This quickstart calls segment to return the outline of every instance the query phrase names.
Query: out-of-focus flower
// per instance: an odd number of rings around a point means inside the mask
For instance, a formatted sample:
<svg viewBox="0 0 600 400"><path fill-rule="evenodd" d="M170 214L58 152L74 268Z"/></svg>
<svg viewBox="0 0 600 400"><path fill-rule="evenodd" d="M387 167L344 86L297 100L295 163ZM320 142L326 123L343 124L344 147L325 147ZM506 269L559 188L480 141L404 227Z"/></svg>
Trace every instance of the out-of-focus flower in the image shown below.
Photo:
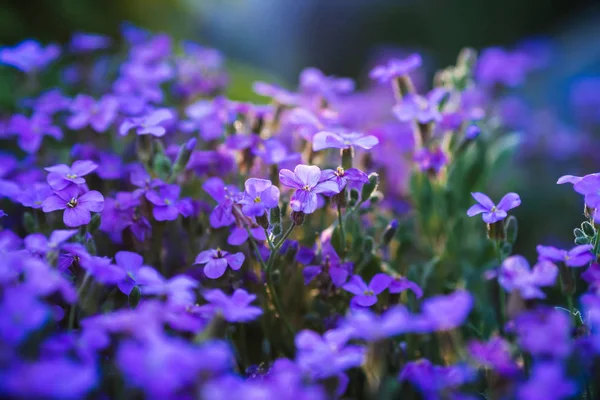
<svg viewBox="0 0 600 400"><path fill-rule="evenodd" d="M377 315L366 309L359 309L351 312L344 320L343 326L351 329L351 337L374 342L380 340L393 337L404 333L411 332L411 316L407 309L403 306L395 306L385 311L382 315Z"/></svg>
<svg viewBox="0 0 600 400"><path fill-rule="evenodd" d="M573 187L576 192L584 195L586 205L592 208L596 208L600 207L600 174L589 174L577 180L575 176L565 182L574 183L574 187ZM564 176L563 179L567 179Z"/></svg>
<svg viewBox="0 0 600 400"><path fill-rule="evenodd" d="M250 322L262 315L263 311L258 307L250 305L256 298L256 295L250 294L243 289L236 289L230 298L219 289L214 289L203 292L203 297L211 304L200 307L212 314L221 314L225 320L229 322Z"/></svg>
<svg viewBox="0 0 600 400"><path fill-rule="evenodd" d="M486 194L476 192L471 194L479 204L475 204L467 211L467 215L471 217L483 213L483 221L489 224L505 219L509 210L519 206L521 204L521 200L518 194L514 193L507 193L496 206Z"/></svg>
<svg viewBox="0 0 600 400"><path fill-rule="evenodd" d="M560 249L550 246L546 246L538 245L536 249L541 260L548 260L556 262L563 262L566 266L573 267L581 267L586 265L595 258L592 253L593 245L583 245L577 246L570 250L569 251Z"/></svg>
<svg viewBox="0 0 600 400"><path fill-rule="evenodd" d="M330 242L327 242L322 245L321 260L321 265L312 265L306 266L303 270L304 281L306 285L325 270L326 270L334 286L339 287L346 283L347 280L352 271L353 265L351 262L347 262L343 263Z"/></svg>
<svg viewBox="0 0 600 400"><path fill-rule="evenodd" d="M158 221L171 221L177 219L178 215L181 214L186 215L187 206L185 202L179 200L179 197L181 188L177 185L163 185L158 187L158 189L146 192L145 196L148 201L154 205L153 210L153 216Z"/></svg>
<svg viewBox="0 0 600 400"><path fill-rule="evenodd" d="M0 47L0 63L12 66L26 73L37 72L42 70L60 55L60 46L53 44L44 47L37 41L28 39L12 47Z"/></svg>
<svg viewBox="0 0 600 400"><path fill-rule="evenodd" d="M49 238L40 233L34 233L27 236L24 240L25 248L34 253L44 255L51 251L57 251L62 243L67 241L77 233L77 230L56 230L51 233Z"/></svg>
<svg viewBox="0 0 600 400"><path fill-rule="evenodd" d="M517 336L519 346L533 355L537 357L549 356L558 357L564 357L568 355L572 347L571 332L571 318L569 313L562 310L544 307L542 307L521 314L514 320L514 331Z"/></svg>
<svg viewBox="0 0 600 400"><path fill-rule="evenodd" d="M79 130L89 125L95 131L101 133L105 132L112 124L117 116L119 106L119 102L114 96L106 95L97 101L90 96L83 94L79 94L73 101L70 107L71 114L66 123L69 128L75 130Z"/></svg>
<svg viewBox="0 0 600 400"><path fill-rule="evenodd" d="M318 151L329 148L334 148L343 149L353 147L359 147L368 150L378 144L379 140L375 136L352 132L336 132L322 131L317 133L313 137L313 150Z"/></svg>
<svg viewBox="0 0 600 400"><path fill-rule="evenodd" d="M28 153L37 153L41 146L44 136L50 136L57 140L62 139L62 130L57 126L53 124L52 120L48 115L40 113L35 113L29 118L20 114L14 115L11 119L9 125L8 130L17 134L19 147L24 151Z"/></svg>
<svg viewBox="0 0 600 400"><path fill-rule="evenodd" d="M541 291L540 287L551 286L555 283L558 272L558 268L551 262L546 260L542 260L535 265L531 270L529 264L525 258L519 255L513 255L504 260L501 266L498 278L499 282L506 291L510 292L514 290L518 290L523 298L527 299L540 298L546 298L545 294Z"/></svg>
<svg viewBox="0 0 600 400"><path fill-rule="evenodd" d="M559 400L568 398L574 395L577 391L577 387L574 381L570 379L566 376L561 363L549 361L539 361L533 367L529 380L521 385L517 390L519 398L525 400Z"/></svg>
<svg viewBox="0 0 600 400"><path fill-rule="evenodd" d="M375 67L370 73L369 77L382 83L386 83L401 76L406 75L420 67L422 63L422 57L418 54L413 54L401 60L397 59L392 59L385 65Z"/></svg>
<svg viewBox="0 0 600 400"><path fill-rule="evenodd" d="M448 95L448 93L445 89L437 88L431 91L426 97L416 94L411 94L405 97L400 103L395 105L392 110L395 116L402 122L409 122L415 120L420 123L425 124L434 121L438 122L442 120L442 115L440 111L440 104Z"/></svg>
<svg viewBox="0 0 600 400"><path fill-rule="evenodd" d="M416 151L414 156L414 160L420 170L425 172L432 171L437 174L448 162L448 158L441 148L437 148L433 151L426 148L422 148Z"/></svg>
<svg viewBox="0 0 600 400"><path fill-rule="evenodd" d="M89 160L79 160L74 162L72 166L70 167L64 164L61 164L45 168L45 170L49 172L47 179L48 183L53 190L59 191L71 184L80 185L84 184L85 180L83 177L97 169L98 165Z"/></svg>
<svg viewBox="0 0 600 400"><path fill-rule="evenodd" d="M469 342L468 348L470 355L477 363L490 368L504 376L513 376L518 373L519 369L516 363L512 358L510 344L504 339L500 337L493 337L488 342L476 341Z"/></svg>
<svg viewBox="0 0 600 400"><path fill-rule="evenodd" d="M135 286L141 287L142 292L143 294L143 286L150 284L157 284L161 282L161 278L152 267L143 265L143 257L137 253L126 251L120 251L115 254L116 265L126 273L125 277L117 283L118 288L126 295L129 295Z"/></svg>
<svg viewBox="0 0 600 400"><path fill-rule="evenodd" d="M161 125L166 121L174 118L173 113L167 109L158 109L143 117L131 118L124 121L119 128L119 135L126 136L131 129L136 129L137 135L150 135L160 137L166 133L165 127Z"/></svg>
<svg viewBox="0 0 600 400"><path fill-rule="evenodd" d="M69 46L70 50L76 53L85 53L107 48L111 45L111 39L107 36L97 34L93 34L80 32L75 32L72 36Z"/></svg>

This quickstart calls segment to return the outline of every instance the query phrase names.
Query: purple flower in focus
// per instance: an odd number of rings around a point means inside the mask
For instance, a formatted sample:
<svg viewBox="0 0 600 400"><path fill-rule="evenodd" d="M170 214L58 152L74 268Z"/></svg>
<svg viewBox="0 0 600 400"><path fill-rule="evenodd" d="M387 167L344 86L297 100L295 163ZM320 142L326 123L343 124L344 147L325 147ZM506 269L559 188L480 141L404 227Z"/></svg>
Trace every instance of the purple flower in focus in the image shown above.
<svg viewBox="0 0 600 400"><path fill-rule="evenodd" d="M70 107L72 115L68 118L66 123L69 128L73 130L79 130L89 125L95 131L101 133L106 131L114 121L117 116L119 106L119 102L114 96L106 95L96 102L91 96L80 94L73 101Z"/></svg>
<svg viewBox="0 0 600 400"><path fill-rule="evenodd" d="M296 363L304 370L315 378L325 378L336 375L348 369L360 366L365 360L366 352L364 347L360 346L346 344L350 337L348 330L332 330L327 332L322 336L313 331L307 330L303 330L296 335L295 342L297 350L296 357Z"/></svg>
<svg viewBox="0 0 600 400"><path fill-rule="evenodd" d="M518 194L512 192L505 195L498 204L497 207L488 196L482 193L475 192L471 193L473 197L479 204L475 204L467 211L467 215L470 217L483 213L483 221L489 224L505 219L507 216L507 211L521 205L521 200Z"/></svg>
<svg viewBox="0 0 600 400"><path fill-rule="evenodd" d="M79 160L74 162L72 166L70 167L64 164L61 164L45 168L45 170L49 172L47 179L48 183L53 190L58 191L63 189L71 184L80 185L84 184L86 180L82 177L97 169L98 165L89 160Z"/></svg>
<svg viewBox="0 0 600 400"><path fill-rule="evenodd" d="M258 217L265 214L266 210L277 207L279 201L280 191L276 186L273 186L270 180L251 178L245 181L245 192L243 198L237 202L242 205L242 210L245 215L252 217Z"/></svg>
<svg viewBox="0 0 600 400"><path fill-rule="evenodd" d="M518 290L524 299L546 298L545 294L541 291L540 287L551 286L555 283L558 273L558 267L551 262L546 260L542 260L536 264L531 270L529 264L525 258L519 255L513 255L504 260L501 266L498 279L500 284L508 293L514 290Z"/></svg>
<svg viewBox="0 0 600 400"><path fill-rule="evenodd" d="M522 400L559 400L569 398L577 393L577 387L575 382L567 377L564 372L562 363L547 361L538 361L534 366L528 381L520 385L518 389L518 398Z"/></svg>
<svg viewBox="0 0 600 400"><path fill-rule="evenodd" d="M437 174L448 162L448 158L444 152L439 147L432 151L427 148L420 148L414 155L414 160L417 164L420 170L424 172L432 171Z"/></svg>
<svg viewBox="0 0 600 400"><path fill-rule="evenodd" d="M183 201L179 201L179 197L181 188L177 185L165 185L157 187L159 188L155 191L150 191L146 192L145 196L148 201L154 205L153 210L153 216L158 221L171 221L176 219L180 213L184 214L185 210L183 209L184 205Z"/></svg>
<svg viewBox="0 0 600 400"><path fill-rule="evenodd" d="M351 133L339 132L337 133L325 131L317 132L313 137L313 150L318 151L329 148L334 148L343 149L351 147L359 147L368 150L378 144L379 140L374 135L364 135L360 133Z"/></svg>
<svg viewBox="0 0 600 400"><path fill-rule="evenodd" d="M44 48L39 42L27 39L13 47L0 47L0 64L10 65L26 73L33 72L37 72L43 69L60 55L60 46L53 44L49 45Z"/></svg>
<svg viewBox="0 0 600 400"><path fill-rule="evenodd" d="M76 227L88 224L91 220L91 212L101 212L104 207L104 199L101 193L93 190L80 194L79 186L71 185L60 191L56 192L42 202L42 209L45 213L60 210L65 210L63 216L63 221L67 227Z"/></svg>
<svg viewBox="0 0 600 400"><path fill-rule="evenodd" d="M538 253L539 260L548 260L556 262L564 262L566 266L573 267L581 267L590 263L595 257L592 252L593 245L579 245L568 251L549 246L538 245L536 248Z"/></svg>
<svg viewBox="0 0 600 400"><path fill-rule="evenodd" d="M236 289L230 298L222 290L218 289L204 291L203 297L211 304L204 306L200 306L212 314L220 313L227 322L250 322L262 315L263 311L258 307L250 305L256 298L256 295L250 294L244 289Z"/></svg>
<svg viewBox="0 0 600 400"><path fill-rule="evenodd" d="M338 186L338 191L335 193L340 193L347 185L350 182L357 185L363 183L368 183L369 179L367 175L363 172L355 168L350 168L346 170L338 166L336 170L323 170L321 174L321 181L332 181L336 182Z"/></svg>
<svg viewBox="0 0 600 400"><path fill-rule="evenodd" d="M103 35L86 33L81 32L77 32L72 35L71 41L69 46L71 51L78 53L84 53L91 52L97 50L104 49L110 46L112 40L107 36Z"/></svg>
<svg viewBox="0 0 600 400"><path fill-rule="evenodd" d="M19 147L24 151L28 153L36 153L39 149L45 135L50 136L58 140L62 138L62 131L58 126L54 125L51 118L47 115L40 113L35 113L29 118L20 114L14 115L11 119L9 125L8 130L17 134Z"/></svg>
<svg viewBox="0 0 600 400"><path fill-rule="evenodd" d="M382 83L386 83L396 78L406 75L420 67L422 63L422 57L418 54L413 54L401 60L397 59L393 59L388 62L387 65L377 66L370 72L369 77Z"/></svg>
<svg viewBox="0 0 600 400"><path fill-rule="evenodd" d="M161 137L166 133L166 129L161 124L168 120L173 119L173 113L167 109L158 109L144 116L135 118L131 118L124 121L119 128L119 134L123 136L127 135L130 130L135 128L138 135L151 135L157 137Z"/></svg>
<svg viewBox="0 0 600 400"><path fill-rule="evenodd" d="M206 264L204 267L204 274L211 279L216 279L220 277L225 273L227 266L229 266L234 270L239 270L244 262L245 258L244 254L240 252L233 254L227 252L219 249L212 249L200 252L195 260L194 264Z"/></svg>
<svg viewBox="0 0 600 400"><path fill-rule="evenodd" d="M287 169L282 169L279 174L281 184L297 189L290 200L290 205L292 210L309 214L314 212L317 208L317 194L320 193L324 194L339 193L339 188L337 182L330 180L322 180L322 173L319 167L315 166L301 165L297 165L293 172Z"/></svg>
<svg viewBox="0 0 600 400"><path fill-rule="evenodd" d="M576 181L577 177L573 177L567 182L575 182L573 187L575 191L579 193L584 195L585 199L585 203L588 207L593 208L600 208L600 174L590 174L585 176Z"/></svg>
<svg viewBox="0 0 600 400"><path fill-rule="evenodd" d="M582 180L583 177L576 176L572 175L563 175L565 176L561 176L557 181L557 184L562 184L569 183L574 184Z"/></svg>
<svg viewBox="0 0 600 400"><path fill-rule="evenodd" d="M69 239L78 232L75 228L74 230L56 230L52 232L49 238L46 238L42 233L34 233L27 236L24 240L25 248L32 252L42 255L44 255L49 252L58 250L61 244Z"/></svg>
<svg viewBox="0 0 600 400"><path fill-rule="evenodd" d="M343 289L355 295L356 296L352 299L352 303L363 307L369 307L377 303L377 295L387 289L392 280L390 276L384 273L374 275L368 286L364 281L360 275L353 275L348 282L342 286Z"/></svg>

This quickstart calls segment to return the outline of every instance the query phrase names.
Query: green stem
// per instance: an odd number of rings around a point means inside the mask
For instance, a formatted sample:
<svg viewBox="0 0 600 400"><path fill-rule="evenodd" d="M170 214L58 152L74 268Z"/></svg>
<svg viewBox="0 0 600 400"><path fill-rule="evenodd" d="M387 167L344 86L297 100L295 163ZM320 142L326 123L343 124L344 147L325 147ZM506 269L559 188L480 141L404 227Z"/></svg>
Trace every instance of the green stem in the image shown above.
<svg viewBox="0 0 600 400"><path fill-rule="evenodd" d="M266 267L266 273L267 287L272 297L277 312L284 321L288 329L292 335L295 335L295 330L284 310L278 295L275 289L275 286L273 280L273 270L274 262L278 252L285 241L293 231L296 224L292 223L279 241L271 251Z"/></svg>
<svg viewBox="0 0 600 400"><path fill-rule="evenodd" d="M498 327L500 332L503 332L505 315L506 315L506 296L504 291L498 280L498 298L499 304ZM502 264L502 257L500 249L500 240L495 240L495 247L496 255L500 265Z"/></svg>
<svg viewBox="0 0 600 400"><path fill-rule="evenodd" d="M264 228L265 235L267 239L268 245L270 250L273 250L274 246L274 244L271 238L267 228Z"/></svg>
<svg viewBox="0 0 600 400"><path fill-rule="evenodd" d="M341 242L342 247L341 250L342 254L342 260L345 256L346 248L346 237L344 227L344 222L342 214L342 209L340 205L338 203L337 207L338 217L338 222L340 230Z"/></svg>
<svg viewBox="0 0 600 400"><path fill-rule="evenodd" d="M87 272L86 273L83 279L81 284L78 289L76 293L76 301L72 306L70 309L69 313L68 322L68 330L72 330L74 329L76 309L77 309L77 304L83 290L87 284L88 281L91 275Z"/></svg>
<svg viewBox="0 0 600 400"><path fill-rule="evenodd" d="M254 250L257 254L257 257L260 263L262 270L265 271L267 270L267 267L264 261L256 243L254 239L248 226L245 227L245 228L249 236L249 240Z"/></svg>

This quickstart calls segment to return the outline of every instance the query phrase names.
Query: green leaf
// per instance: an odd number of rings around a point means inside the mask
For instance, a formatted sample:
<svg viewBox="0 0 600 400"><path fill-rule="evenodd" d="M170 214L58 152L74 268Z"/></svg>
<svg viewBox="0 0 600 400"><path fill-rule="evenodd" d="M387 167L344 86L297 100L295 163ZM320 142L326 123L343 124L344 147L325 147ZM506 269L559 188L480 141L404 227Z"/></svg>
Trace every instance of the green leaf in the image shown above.
<svg viewBox="0 0 600 400"><path fill-rule="evenodd" d="M141 291L139 287L140 286L134 286L132 290L129 295L128 300L129 304L132 309L135 309L139 303L141 299Z"/></svg>

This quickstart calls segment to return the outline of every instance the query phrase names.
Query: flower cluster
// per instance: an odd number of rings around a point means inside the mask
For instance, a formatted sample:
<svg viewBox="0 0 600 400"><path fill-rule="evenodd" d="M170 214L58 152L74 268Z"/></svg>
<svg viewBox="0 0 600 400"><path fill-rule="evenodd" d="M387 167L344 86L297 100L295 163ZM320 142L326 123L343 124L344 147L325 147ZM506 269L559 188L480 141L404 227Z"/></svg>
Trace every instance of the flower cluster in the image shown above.
<svg viewBox="0 0 600 400"><path fill-rule="evenodd" d="M0 116L0 141L14 152L0 152L0 393L9 398L245 398L268 399L407 398L418 392L426 399L536 399L591 398L600 391L595 375L600 353L600 238L600 174L559 178L584 197L587 220L575 232L577 247L539 245L535 264L512 252L518 238L519 195L510 191L496 204L481 190L504 150L506 98L498 98L498 89L518 86L540 65L533 49L488 49L478 58L473 50L462 51L456 64L437 73L434 87L424 89L412 78L424 70L418 53L373 67L366 91L358 92L352 79L329 76L312 67L302 71L296 90L256 81L252 89L266 100L261 105L224 96L229 80L219 51L124 24L122 34L127 51L115 51L115 42L106 36L78 32L66 47L29 40L0 49L0 64L29 79L16 114ZM38 88L39 77L60 68L58 88Z"/></svg>

